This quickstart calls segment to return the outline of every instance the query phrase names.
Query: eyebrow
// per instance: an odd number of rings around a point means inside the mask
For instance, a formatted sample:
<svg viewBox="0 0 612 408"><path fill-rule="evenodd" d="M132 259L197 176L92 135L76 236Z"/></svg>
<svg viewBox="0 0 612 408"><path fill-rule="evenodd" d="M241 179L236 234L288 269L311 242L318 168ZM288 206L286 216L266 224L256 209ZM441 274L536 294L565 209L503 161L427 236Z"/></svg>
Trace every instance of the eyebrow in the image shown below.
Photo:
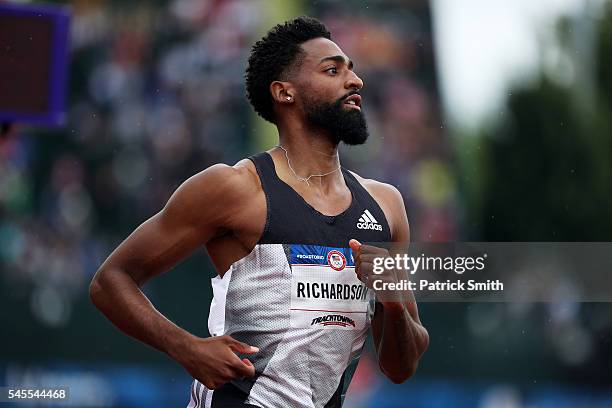
<svg viewBox="0 0 612 408"><path fill-rule="evenodd" d="M333 56L325 57L321 59L319 64L320 64L327 61L333 61L341 63L346 63L346 62L345 58L341 55L335 55L337 56ZM348 67L351 71L352 70L354 66L353 61L349 59L348 62Z"/></svg>

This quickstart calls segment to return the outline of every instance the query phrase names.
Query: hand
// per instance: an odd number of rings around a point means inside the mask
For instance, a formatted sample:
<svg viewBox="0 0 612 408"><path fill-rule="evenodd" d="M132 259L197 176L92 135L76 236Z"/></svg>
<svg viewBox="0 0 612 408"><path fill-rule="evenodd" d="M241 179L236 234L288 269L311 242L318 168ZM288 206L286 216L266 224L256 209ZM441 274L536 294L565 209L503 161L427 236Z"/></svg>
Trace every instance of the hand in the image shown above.
<svg viewBox="0 0 612 408"><path fill-rule="evenodd" d="M369 288L375 291L379 295L377 300L386 308L402 311L404 306L402 294L400 291L382 290L377 290L374 286L374 281L378 280L385 283L397 283L399 280L395 270L391 269L384 269L382 273L378 274L373 272L374 258L386 258L391 256L387 249L368 245L363 245L355 239L350 239L349 245L353 252L353 256L355 265L355 271L357 278Z"/></svg>
<svg viewBox="0 0 612 408"><path fill-rule="evenodd" d="M205 338L192 337L187 346L179 352L176 359L193 377L210 389L215 389L231 380L255 376L255 369L252 363L246 358L240 359L235 353L250 354L257 353L259 349L236 340L228 335Z"/></svg>

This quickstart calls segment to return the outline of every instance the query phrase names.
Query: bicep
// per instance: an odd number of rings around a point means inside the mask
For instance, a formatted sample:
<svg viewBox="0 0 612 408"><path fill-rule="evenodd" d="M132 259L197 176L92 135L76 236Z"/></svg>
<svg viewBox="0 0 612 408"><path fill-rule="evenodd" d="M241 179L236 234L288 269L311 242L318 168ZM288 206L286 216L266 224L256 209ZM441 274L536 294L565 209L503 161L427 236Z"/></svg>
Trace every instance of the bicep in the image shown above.
<svg viewBox="0 0 612 408"><path fill-rule="evenodd" d="M399 243L397 250L405 253L408 249L408 245L410 242L410 231L409 224L403 198L397 189L393 188L393 203L392 207L393 209L394 225L393 242ZM412 292L406 294L405 304L406 308L410 315L417 323L421 324L419 317L417 305ZM401 279L408 279L408 276L402 276Z"/></svg>
<svg viewBox="0 0 612 408"><path fill-rule="evenodd" d="M384 197L382 201L389 219L391 220L391 237L393 242L398 244L399 251L406 251L410 240L410 232L409 223L402 195L397 189L388 185L382 193ZM384 326L383 319L384 313L383 306L380 302L376 302L374 315L371 326L373 336L377 351L380 345ZM416 322L420 324L416 302L412 299L407 299L404 304L410 315Z"/></svg>
<svg viewBox="0 0 612 408"><path fill-rule="evenodd" d="M408 218L402 195L396 188L392 187L389 190L389 204L391 215L393 222L392 241L403 244L408 244L410 240L410 231Z"/></svg>
<svg viewBox="0 0 612 408"><path fill-rule="evenodd" d="M166 214L162 211L142 224L127 238L117 247L102 266L101 269L110 269L117 268L126 272L140 285L144 284L147 280L170 268L187 256L205 241L205 237L201 231L197 231L188 224L184 223L173 223Z"/></svg>
<svg viewBox="0 0 612 408"><path fill-rule="evenodd" d="M209 240L224 226L227 207L220 205L218 185L212 186L219 181L215 171L209 172L205 171L183 183L174 193L164 208L137 228L117 247L100 268L100 270L119 269L130 275L139 286L151 278L171 268Z"/></svg>

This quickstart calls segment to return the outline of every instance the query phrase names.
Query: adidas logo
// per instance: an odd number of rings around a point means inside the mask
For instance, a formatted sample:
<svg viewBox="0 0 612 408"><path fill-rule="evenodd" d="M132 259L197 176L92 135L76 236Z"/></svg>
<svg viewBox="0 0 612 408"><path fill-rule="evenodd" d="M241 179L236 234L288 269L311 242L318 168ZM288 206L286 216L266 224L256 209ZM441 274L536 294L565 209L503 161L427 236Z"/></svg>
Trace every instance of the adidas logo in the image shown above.
<svg viewBox="0 0 612 408"><path fill-rule="evenodd" d="M359 220L357 224L357 229L369 229L373 230L382 231L382 227L367 209L363 213Z"/></svg>

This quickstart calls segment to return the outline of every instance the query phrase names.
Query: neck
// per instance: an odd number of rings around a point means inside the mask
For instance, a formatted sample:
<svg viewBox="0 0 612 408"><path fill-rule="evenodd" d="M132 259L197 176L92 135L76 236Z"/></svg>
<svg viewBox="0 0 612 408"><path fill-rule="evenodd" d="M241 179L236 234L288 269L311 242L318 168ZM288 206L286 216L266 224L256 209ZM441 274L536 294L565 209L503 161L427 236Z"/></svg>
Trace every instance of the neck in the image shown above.
<svg viewBox="0 0 612 408"><path fill-rule="evenodd" d="M292 129L286 129L279 127L279 144L286 152L281 150L280 152L284 158L288 157L287 168L293 177L305 179L313 175L321 175L330 173L324 176L313 176L308 181L309 185L331 186L344 180L342 174L339 170L340 163L337 144L331 142L329 136L323 132L318 132L315 130L300 128L294 125Z"/></svg>

